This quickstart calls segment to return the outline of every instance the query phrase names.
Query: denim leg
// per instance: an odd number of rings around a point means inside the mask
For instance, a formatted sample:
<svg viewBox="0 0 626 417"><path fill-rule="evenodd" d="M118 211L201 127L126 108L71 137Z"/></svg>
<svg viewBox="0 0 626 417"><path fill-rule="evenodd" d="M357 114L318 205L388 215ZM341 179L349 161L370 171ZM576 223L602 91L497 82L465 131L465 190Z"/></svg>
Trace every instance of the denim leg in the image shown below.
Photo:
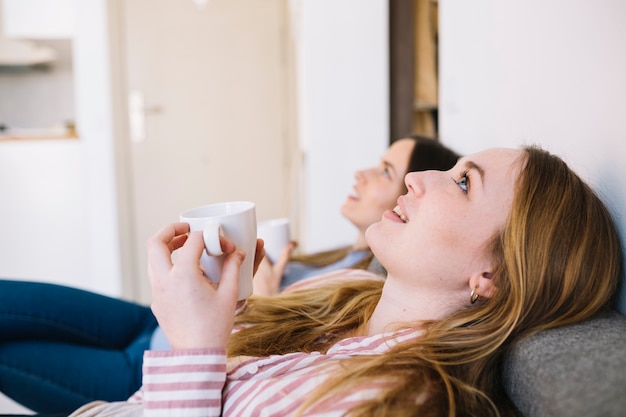
<svg viewBox="0 0 626 417"><path fill-rule="evenodd" d="M44 340L73 343L115 349L125 349L146 326L156 327L156 321L148 307L114 298L74 288L52 284L33 282L0 280L0 342L20 340Z"/></svg>
<svg viewBox="0 0 626 417"><path fill-rule="evenodd" d="M126 350L112 350L64 343L28 341L10 342L0 344L0 391L17 402L39 413L49 413L70 412L93 400L124 401L141 386L141 370L143 351L149 348L151 331L142 335Z"/></svg>
<svg viewBox="0 0 626 417"><path fill-rule="evenodd" d="M143 351L149 348L150 338L157 324L149 308L133 303L69 287L42 283L0 280L0 391L27 407L40 413L63 412L70 411L91 400L100 399L112 401L125 399L138 389L141 383L141 368Z"/></svg>

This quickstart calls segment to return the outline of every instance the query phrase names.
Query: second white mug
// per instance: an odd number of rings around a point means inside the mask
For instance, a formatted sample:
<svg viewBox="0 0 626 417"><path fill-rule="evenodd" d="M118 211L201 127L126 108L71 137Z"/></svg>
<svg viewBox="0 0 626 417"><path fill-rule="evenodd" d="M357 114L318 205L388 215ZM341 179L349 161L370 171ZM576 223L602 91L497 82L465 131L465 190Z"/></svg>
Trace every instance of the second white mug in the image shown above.
<svg viewBox="0 0 626 417"><path fill-rule="evenodd" d="M264 221L258 223L257 232L258 237L264 240L264 247L269 260L273 263L277 260L283 249L290 243L290 237L289 218L278 218L275 219Z"/></svg>

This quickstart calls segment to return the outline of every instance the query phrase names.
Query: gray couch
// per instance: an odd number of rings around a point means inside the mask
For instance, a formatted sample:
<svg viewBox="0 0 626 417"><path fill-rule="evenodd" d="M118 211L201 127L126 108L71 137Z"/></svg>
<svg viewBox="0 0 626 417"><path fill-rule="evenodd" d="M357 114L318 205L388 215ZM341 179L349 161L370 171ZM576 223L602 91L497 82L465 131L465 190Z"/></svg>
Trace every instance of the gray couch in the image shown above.
<svg viewBox="0 0 626 417"><path fill-rule="evenodd" d="M622 302L621 312L616 310L595 319L582 323L542 332L517 344L506 358L503 368L503 380L507 393L525 417L626 417L626 318L623 314L625 302Z"/></svg>

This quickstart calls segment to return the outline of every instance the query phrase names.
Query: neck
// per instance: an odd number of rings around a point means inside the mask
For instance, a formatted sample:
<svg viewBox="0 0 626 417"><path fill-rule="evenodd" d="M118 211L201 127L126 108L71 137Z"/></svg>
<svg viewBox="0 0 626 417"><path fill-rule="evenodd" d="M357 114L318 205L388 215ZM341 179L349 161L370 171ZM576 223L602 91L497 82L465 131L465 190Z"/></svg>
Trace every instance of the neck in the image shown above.
<svg viewBox="0 0 626 417"><path fill-rule="evenodd" d="M355 242L353 246L352 247L353 250L365 250L369 248L369 246L365 238L365 232L363 231L359 231L359 233Z"/></svg>
<svg viewBox="0 0 626 417"><path fill-rule="evenodd" d="M455 297L449 292L445 292L434 289L423 288L415 285L410 288L396 281L393 277L389 276L386 281L379 301L367 325L366 335L373 335L396 330L402 323L416 323L434 320L440 320L459 308L459 299Z"/></svg>

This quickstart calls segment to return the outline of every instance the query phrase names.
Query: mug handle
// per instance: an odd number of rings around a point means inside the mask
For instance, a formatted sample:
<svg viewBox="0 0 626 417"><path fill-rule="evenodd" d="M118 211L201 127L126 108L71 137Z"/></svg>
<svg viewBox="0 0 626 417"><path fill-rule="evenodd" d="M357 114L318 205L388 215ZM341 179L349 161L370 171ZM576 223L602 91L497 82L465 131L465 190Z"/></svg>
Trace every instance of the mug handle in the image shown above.
<svg viewBox="0 0 626 417"><path fill-rule="evenodd" d="M223 236L223 231L221 225L218 221L208 221L205 225L203 229L203 237L206 251L209 256L221 256L223 253L220 243L220 236Z"/></svg>

